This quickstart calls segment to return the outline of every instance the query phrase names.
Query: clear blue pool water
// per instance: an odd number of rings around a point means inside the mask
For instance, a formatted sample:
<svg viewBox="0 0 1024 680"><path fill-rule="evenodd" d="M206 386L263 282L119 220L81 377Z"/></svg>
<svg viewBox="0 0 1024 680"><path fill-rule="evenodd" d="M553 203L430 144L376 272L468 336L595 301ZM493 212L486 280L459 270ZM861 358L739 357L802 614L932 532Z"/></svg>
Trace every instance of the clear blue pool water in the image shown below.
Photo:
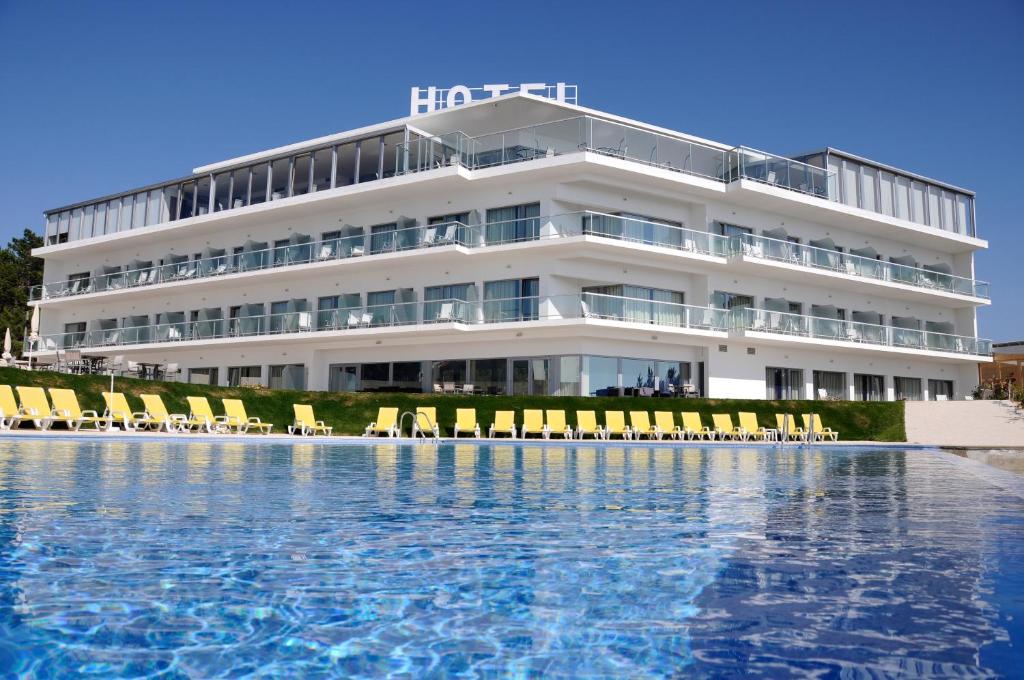
<svg viewBox="0 0 1024 680"><path fill-rule="evenodd" d="M944 452L920 450L621 447L218 443L161 441L0 440L0 670L4 677L328 677L606 677L725 676L908 677L1020 675L1024 632L1024 502L1020 477Z"/></svg>

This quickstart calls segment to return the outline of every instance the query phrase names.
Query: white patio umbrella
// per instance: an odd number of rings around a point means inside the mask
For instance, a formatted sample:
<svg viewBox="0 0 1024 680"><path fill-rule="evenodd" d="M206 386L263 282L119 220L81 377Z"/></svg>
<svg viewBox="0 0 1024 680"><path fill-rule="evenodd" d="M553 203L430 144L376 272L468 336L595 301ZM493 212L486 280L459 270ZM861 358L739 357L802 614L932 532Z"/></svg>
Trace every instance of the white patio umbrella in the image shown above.
<svg viewBox="0 0 1024 680"><path fill-rule="evenodd" d="M3 344L3 358L8 360L11 356L12 340L9 326L5 331L5 334Z"/></svg>
<svg viewBox="0 0 1024 680"><path fill-rule="evenodd" d="M32 362L32 345L39 342L39 327L40 323L39 314L40 314L38 305L34 306L30 322L29 347L29 368L31 371L33 367Z"/></svg>

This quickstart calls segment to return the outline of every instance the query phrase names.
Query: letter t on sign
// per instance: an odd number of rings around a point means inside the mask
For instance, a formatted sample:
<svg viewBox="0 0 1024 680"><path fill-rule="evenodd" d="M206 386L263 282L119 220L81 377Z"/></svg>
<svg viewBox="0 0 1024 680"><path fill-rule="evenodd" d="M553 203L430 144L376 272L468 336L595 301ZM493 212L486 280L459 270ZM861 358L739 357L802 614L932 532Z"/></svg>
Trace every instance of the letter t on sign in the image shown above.
<svg viewBox="0 0 1024 680"><path fill-rule="evenodd" d="M433 86L425 88L426 96L423 95L424 90L418 87L411 87L410 108L410 115L414 116L419 114L433 112L436 107L437 88Z"/></svg>

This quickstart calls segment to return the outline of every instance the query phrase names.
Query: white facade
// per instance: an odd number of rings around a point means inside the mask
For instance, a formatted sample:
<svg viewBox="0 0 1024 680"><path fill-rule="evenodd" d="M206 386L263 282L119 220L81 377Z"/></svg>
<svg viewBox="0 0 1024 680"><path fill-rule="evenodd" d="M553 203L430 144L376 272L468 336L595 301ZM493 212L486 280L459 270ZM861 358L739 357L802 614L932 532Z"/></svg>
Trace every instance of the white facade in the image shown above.
<svg viewBox="0 0 1024 680"><path fill-rule="evenodd" d="M383 124L199 168L188 178L47 212L44 282L31 296L42 312L38 357L49 361L67 349L150 364L178 363L184 380L327 389L433 389L434 385L470 383L490 393L605 394L620 388L680 392L690 388L710 397L830 397L865 399L959 397L977 384L977 362L989 361L989 342L977 339L975 308L988 302L987 285L974 280L973 252L988 245L975 235L972 193L829 149L799 161L715 143L530 95L517 94Z"/></svg>

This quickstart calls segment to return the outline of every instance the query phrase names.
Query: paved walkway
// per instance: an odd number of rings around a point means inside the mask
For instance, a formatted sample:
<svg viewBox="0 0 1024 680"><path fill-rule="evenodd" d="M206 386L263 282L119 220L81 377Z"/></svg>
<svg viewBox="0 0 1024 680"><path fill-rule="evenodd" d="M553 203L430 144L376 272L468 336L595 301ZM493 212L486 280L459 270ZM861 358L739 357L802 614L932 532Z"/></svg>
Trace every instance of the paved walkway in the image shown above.
<svg viewBox="0 0 1024 680"><path fill-rule="evenodd" d="M987 447L1024 446L1024 410L1016 409L1011 401L977 401L906 401L906 430L908 443L926 443L944 446Z"/></svg>

